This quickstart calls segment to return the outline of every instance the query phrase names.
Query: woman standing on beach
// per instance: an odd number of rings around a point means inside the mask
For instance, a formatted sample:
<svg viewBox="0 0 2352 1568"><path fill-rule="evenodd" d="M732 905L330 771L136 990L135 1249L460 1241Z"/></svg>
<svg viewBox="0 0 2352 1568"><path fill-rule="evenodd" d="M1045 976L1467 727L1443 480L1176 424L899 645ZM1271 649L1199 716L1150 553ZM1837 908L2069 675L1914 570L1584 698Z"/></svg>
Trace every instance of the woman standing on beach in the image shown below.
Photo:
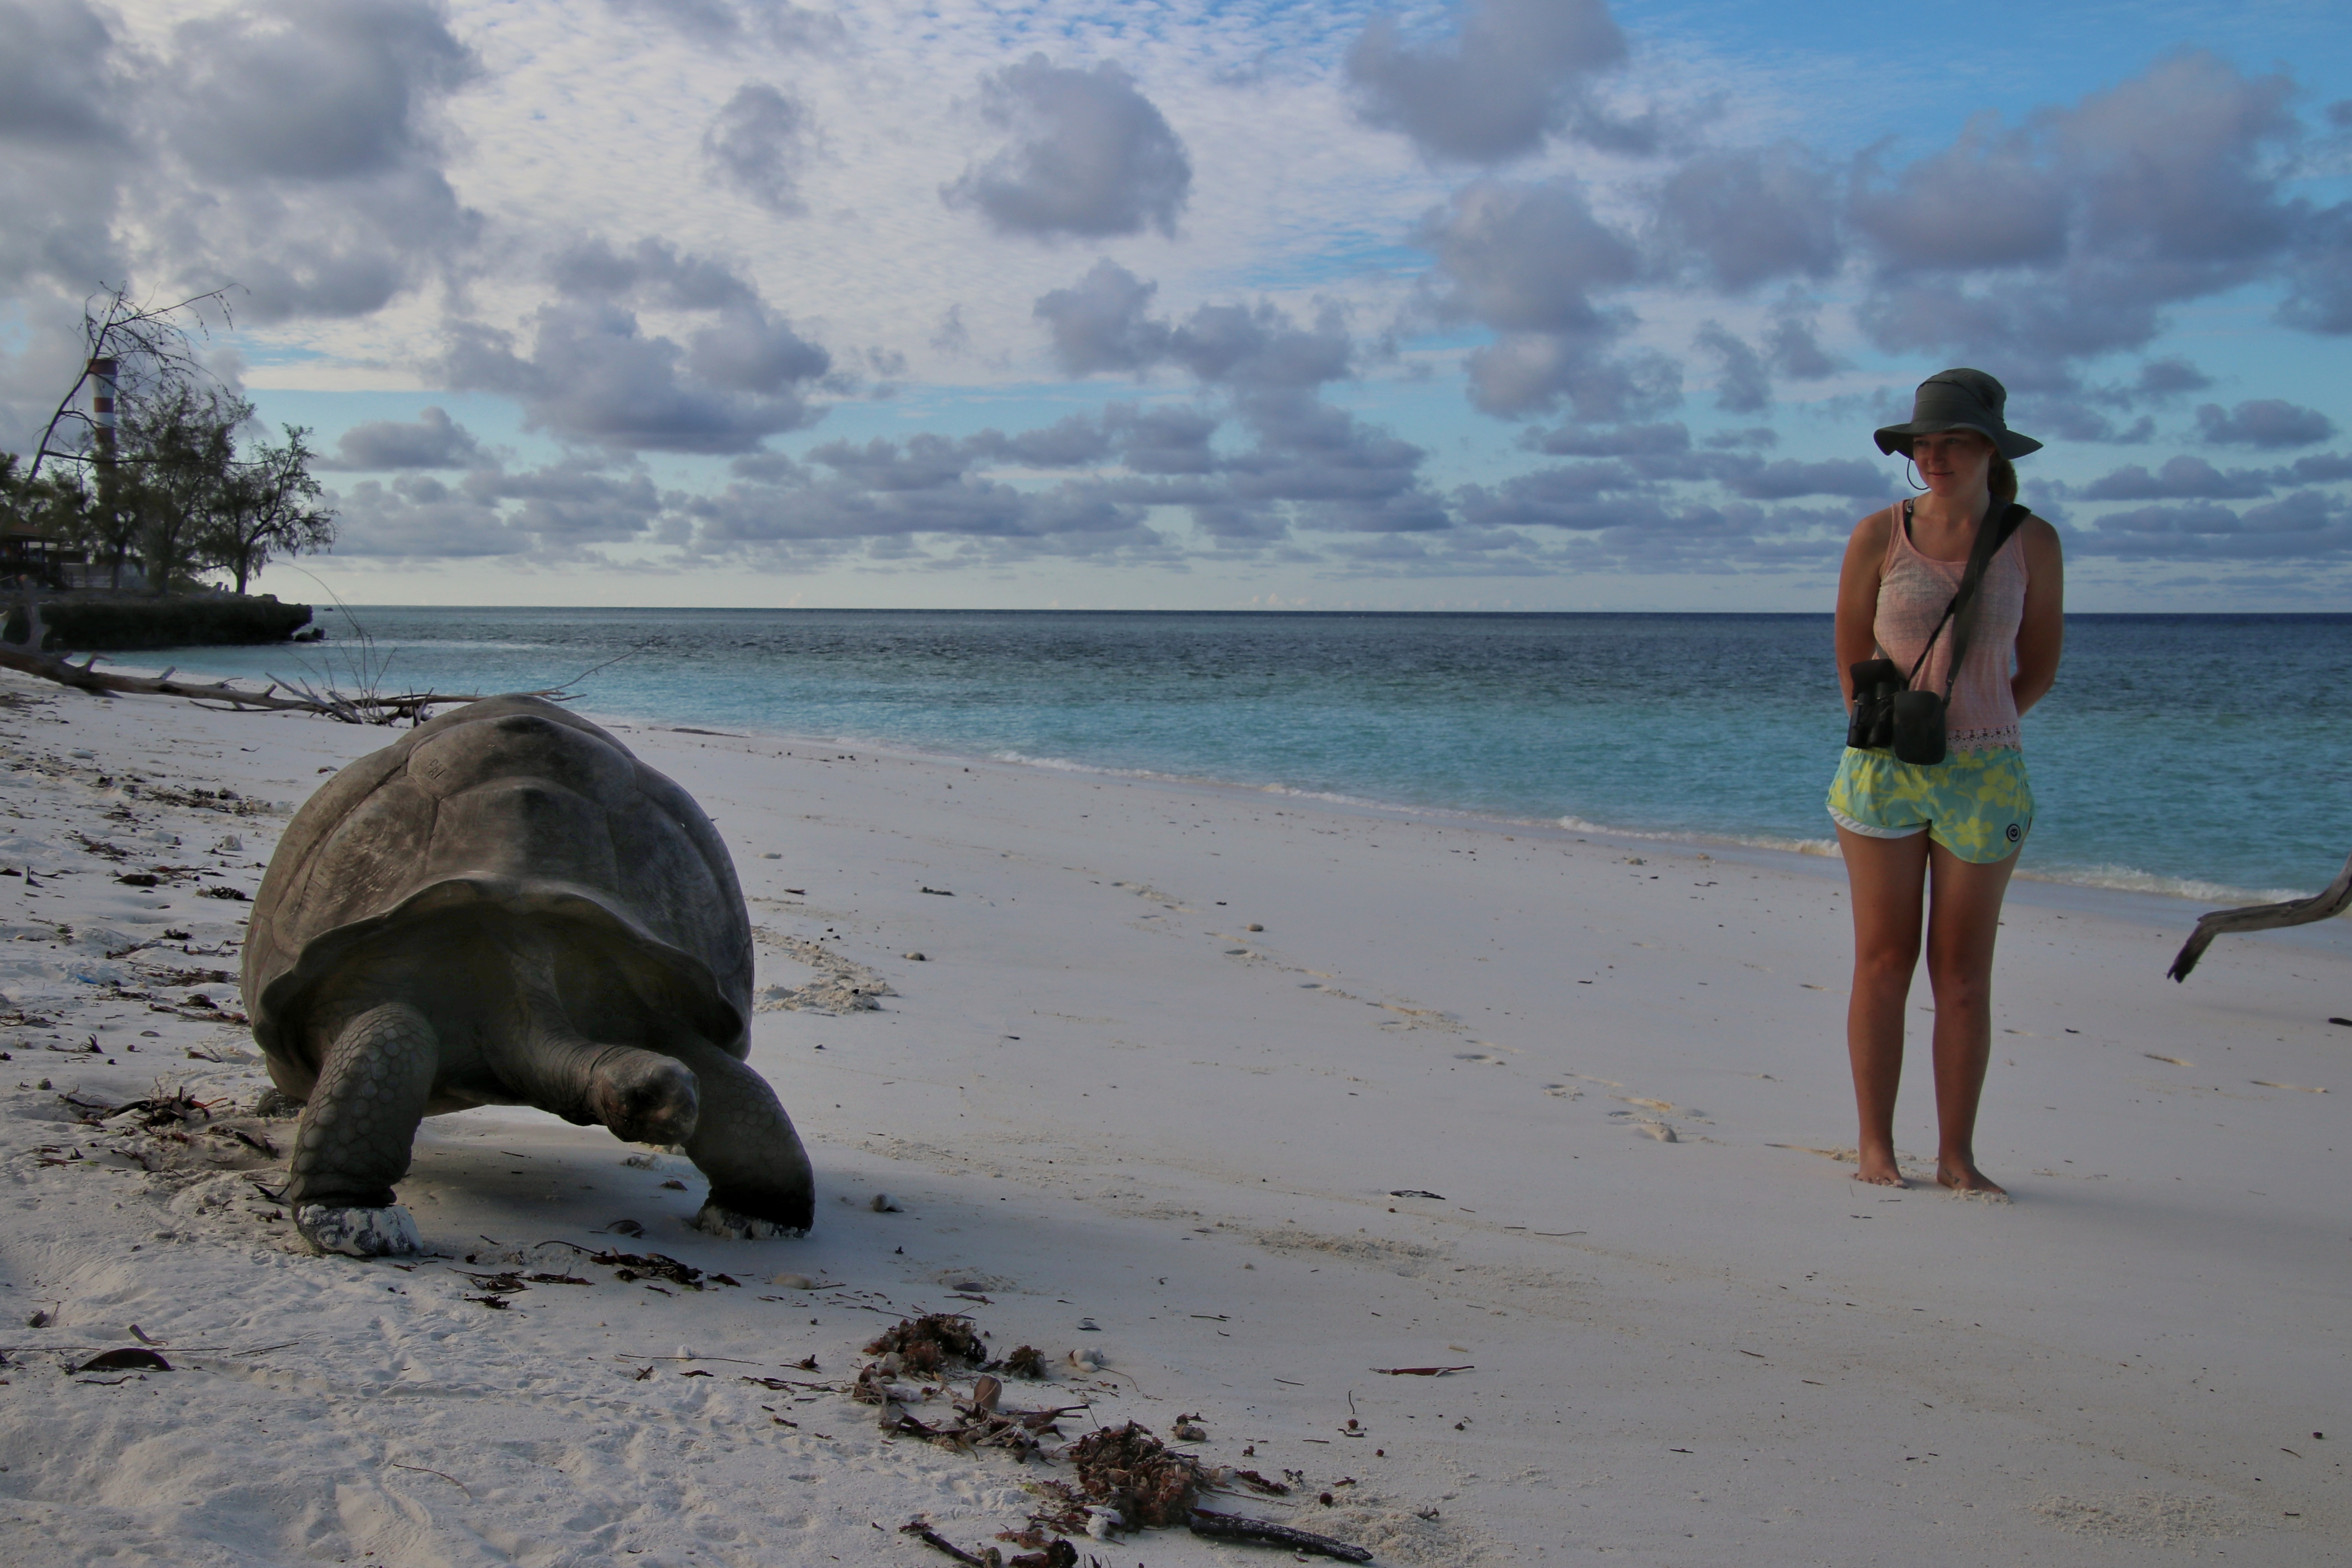
<svg viewBox="0 0 2352 1568"><path fill-rule="evenodd" d="M1828 795L1851 885L1856 951L1846 1031L1860 1120L1858 1181L1903 1187L1894 1146L1894 1116L1903 1060L1906 1001L1925 935L1935 1013L1933 1058L1939 1131L1937 1182L1960 1194L2006 1195L1976 1164L1972 1135L1990 1058L1991 980L1999 912L2034 809L2020 746L2019 718L2052 688L2063 642L2061 542L2049 522L2029 515L1990 558L1965 615L1969 626L1958 671L1950 668L1955 626L1934 632L1959 586L1981 528L1995 527L2018 491L2011 461L2042 445L2006 428L2002 384L1980 371L1953 368L1920 384L1911 421L1874 432L1881 451L1914 459L1926 493L1861 521L1845 552L1836 608L1835 644L1841 683L1851 710L1853 665L1877 657L1893 660L1915 691L1949 692L1944 761L1929 767L1901 761L1888 749L1847 747Z"/></svg>

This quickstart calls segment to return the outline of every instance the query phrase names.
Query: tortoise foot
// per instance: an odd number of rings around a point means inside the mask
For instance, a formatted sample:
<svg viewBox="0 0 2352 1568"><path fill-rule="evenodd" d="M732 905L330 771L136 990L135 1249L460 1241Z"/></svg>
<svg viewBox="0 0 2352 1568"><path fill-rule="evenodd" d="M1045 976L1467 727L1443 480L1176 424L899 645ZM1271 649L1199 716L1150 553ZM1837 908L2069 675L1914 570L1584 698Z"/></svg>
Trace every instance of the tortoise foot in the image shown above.
<svg viewBox="0 0 2352 1568"><path fill-rule="evenodd" d="M419 1255L424 1247L412 1214L404 1206L352 1207L325 1205L300 1205L294 1215L297 1230L317 1251L359 1258L404 1257Z"/></svg>
<svg viewBox="0 0 2352 1568"><path fill-rule="evenodd" d="M799 1238L806 1236L810 1225L805 1218L796 1225L753 1215L714 1201L707 1201L691 1224L696 1229L724 1239Z"/></svg>

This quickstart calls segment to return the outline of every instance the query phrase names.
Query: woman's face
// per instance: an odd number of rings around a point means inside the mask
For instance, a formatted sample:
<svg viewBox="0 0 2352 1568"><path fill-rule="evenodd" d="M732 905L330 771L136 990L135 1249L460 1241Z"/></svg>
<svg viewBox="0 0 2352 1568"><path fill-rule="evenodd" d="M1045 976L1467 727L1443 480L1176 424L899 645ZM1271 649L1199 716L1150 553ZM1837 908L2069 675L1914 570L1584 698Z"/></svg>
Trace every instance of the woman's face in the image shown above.
<svg viewBox="0 0 2352 1568"><path fill-rule="evenodd" d="M1988 488L1990 465L1995 449L1990 439L1972 430L1955 430L1914 437L1912 455L1923 482L1937 495L1964 498Z"/></svg>

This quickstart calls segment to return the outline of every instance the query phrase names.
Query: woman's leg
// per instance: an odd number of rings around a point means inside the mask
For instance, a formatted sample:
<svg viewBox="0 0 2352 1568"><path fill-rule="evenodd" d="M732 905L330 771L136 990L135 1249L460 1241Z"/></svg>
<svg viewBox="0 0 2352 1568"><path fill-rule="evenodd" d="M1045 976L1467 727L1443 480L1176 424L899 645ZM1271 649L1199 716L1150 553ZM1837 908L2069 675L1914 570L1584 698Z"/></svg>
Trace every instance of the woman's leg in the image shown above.
<svg viewBox="0 0 2352 1568"><path fill-rule="evenodd" d="M1838 833L1850 885L1855 952L1847 1025L1848 1043L1860 1121L1858 1180L1882 1185L1905 1186L1895 1159L1893 1124L1904 1051L1906 1004L1921 945L1922 901L1927 866L1927 838L1925 832L1893 839L1872 837L1839 826Z"/></svg>
<svg viewBox="0 0 2352 1568"><path fill-rule="evenodd" d="M1957 1192L2002 1196L2006 1192L1977 1169L1972 1136L1990 1060L1991 981L1999 919L2007 885L2017 862L2015 852L1993 864L1971 864L1937 845L1929 849L1930 881L1927 950L1929 975L1937 1009L1934 1034L1934 1064L1939 1130L1937 1182Z"/></svg>

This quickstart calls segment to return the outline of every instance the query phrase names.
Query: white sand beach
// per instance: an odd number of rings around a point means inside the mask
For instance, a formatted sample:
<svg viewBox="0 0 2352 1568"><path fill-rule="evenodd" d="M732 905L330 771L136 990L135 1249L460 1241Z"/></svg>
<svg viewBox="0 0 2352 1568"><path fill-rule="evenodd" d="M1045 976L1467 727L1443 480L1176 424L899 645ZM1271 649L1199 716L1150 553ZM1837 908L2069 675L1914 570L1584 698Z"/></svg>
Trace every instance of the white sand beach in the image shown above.
<svg viewBox="0 0 2352 1568"><path fill-rule="evenodd" d="M236 946L248 896L296 803L386 731L65 692L7 677L0 725L0 1559L11 1563L946 1563L900 1528L919 1517L964 1552L1009 1557L1056 1465L890 1436L846 1392L877 1333L920 1311L967 1311L993 1348L1038 1347L1055 1381L1007 1381L1007 1404L1084 1407L1061 1430L1196 1420L1202 1461L1289 1479L1289 1495L1212 1500L1370 1548L1379 1563L1948 1564L2352 1562L2352 928L2221 939L2185 986L2163 975L2199 905L2020 883L2007 916L1979 1159L2017 1199L2003 1206L1859 1186L1832 1153L1854 1137L1842 1025L1850 943L1838 863L1349 809L1288 796L615 724L623 741L695 793L726 836L762 936L754 1051L816 1161L819 1221L806 1239L730 1243L688 1229L703 1184L690 1164L530 1110L478 1110L427 1121L403 1194L435 1256L407 1265L310 1256L269 1197L295 1123L249 1114L268 1081L238 1016ZM1161 1529L1077 1543L1106 1566L1270 1563L1288 1554ZM1933 1152L1924 1039L1916 1039L1899 1125L1906 1150ZM663 1255L710 1274L697 1290L586 1261L601 1249ZM145 1343L173 1369L70 1373L92 1353ZM209 1109L186 1119L112 1108L183 1091Z"/></svg>

